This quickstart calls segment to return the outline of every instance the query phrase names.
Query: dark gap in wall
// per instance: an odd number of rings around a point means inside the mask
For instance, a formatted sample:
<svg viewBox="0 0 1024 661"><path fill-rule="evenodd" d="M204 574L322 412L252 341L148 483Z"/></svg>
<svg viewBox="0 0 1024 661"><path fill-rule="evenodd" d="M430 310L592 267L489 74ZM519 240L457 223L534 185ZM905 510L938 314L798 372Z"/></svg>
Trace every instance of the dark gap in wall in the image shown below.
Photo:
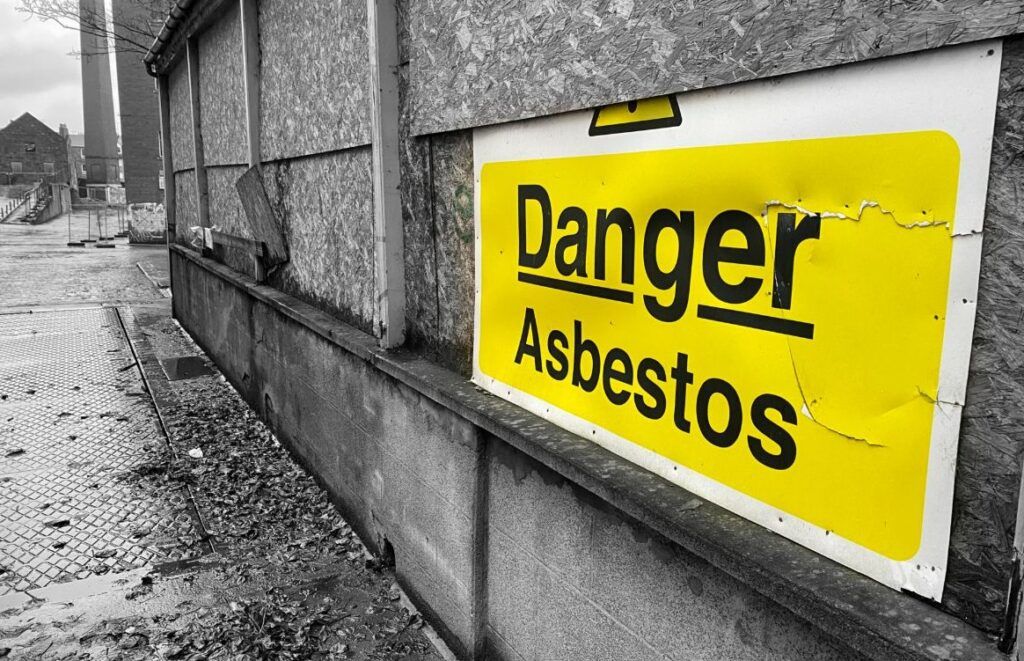
<svg viewBox="0 0 1024 661"><path fill-rule="evenodd" d="M491 447L496 441L487 433L477 427L478 450L475 473L473 512L473 566L472 607L473 639L472 643L474 658L487 658L488 605L489 555L489 511Z"/></svg>
<svg viewBox="0 0 1024 661"><path fill-rule="evenodd" d="M429 197L430 223L433 258L432 262L435 273L435 287L434 294L436 327L434 332L440 337L441 312L440 307L440 278L438 257L437 236L436 197L434 178L434 143L432 135L426 138L428 152L427 163L428 167L427 184Z"/></svg>

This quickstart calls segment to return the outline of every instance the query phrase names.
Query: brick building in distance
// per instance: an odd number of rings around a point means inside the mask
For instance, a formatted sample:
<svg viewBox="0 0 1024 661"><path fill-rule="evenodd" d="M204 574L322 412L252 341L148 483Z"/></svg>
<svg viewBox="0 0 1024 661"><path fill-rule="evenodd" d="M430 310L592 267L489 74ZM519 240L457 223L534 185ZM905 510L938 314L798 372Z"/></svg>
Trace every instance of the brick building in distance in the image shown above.
<svg viewBox="0 0 1024 661"><path fill-rule="evenodd" d="M73 184L75 180L70 162L68 134L55 131L27 112L0 129L0 184L30 184L40 181L52 184Z"/></svg>
<svg viewBox="0 0 1024 661"><path fill-rule="evenodd" d="M75 133L69 135L69 153L75 178L83 183L86 177L85 161L84 154L84 133Z"/></svg>

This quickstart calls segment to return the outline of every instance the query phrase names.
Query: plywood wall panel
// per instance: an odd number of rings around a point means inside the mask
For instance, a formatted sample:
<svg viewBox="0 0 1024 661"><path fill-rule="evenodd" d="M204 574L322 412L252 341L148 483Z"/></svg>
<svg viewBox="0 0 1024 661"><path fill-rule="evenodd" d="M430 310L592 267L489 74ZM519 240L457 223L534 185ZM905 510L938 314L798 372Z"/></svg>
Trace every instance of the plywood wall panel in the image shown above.
<svg viewBox="0 0 1024 661"><path fill-rule="evenodd" d="M188 245L194 235L191 228L199 225L198 204L195 173L194 169L178 172L174 176L174 180L176 199L176 223L175 227L176 235L175 239L177 243Z"/></svg>
<svg viewBox="0 0 1024 661"><path fill-rule="evenodd" d="M175 171L180 171L195 168L195 156L193 140L192 119L188 70L186 63L183 58L180 63L170 72L168 78L170 102L170 127L173 167Z"/></svg>
<svg viewBox="0 0 1024 661"><path fill-rule="evenodd" d="M784 2L761 0L718 0L711 2L652 0L583 0L571 3L552 0L424 0L411 4L412 76L415 133L434 133L557 113L615 102L807 70L1021 32L1024 28L1024 7L1019 0L947 0L943 2L880 2L876 0L795 0Z"/></svg>
<svg viewBox="0 0 1024 661"><path fill-rule="evenodd" d="M236 4L198 37L200 79L201 127L203 139L205 164L209 166L239 164L247 163L246 116L244 90L244 73L242 59L240 13Z"/></svg>
<svg viewBox="0 0 1024 661"><path fill-rule="evenodd" d="M261 62L262 159L266 161L329 152L369 143L369 104L368 51L365 2L318 0L260 0L258 7Z"/></svg>
<svg viewBox="0 0 1024 661"><path fill-rule="evenodd" d="M271 203L283 219L290 261L274 275L272 283L284 291L317 305L364 331L373 332L374 304L373 217L370 149L365 147L305 158L264 165L264 180Z"/></svg>
<svg viewBox="0 0 1024 661"><path fill-rule="evenodd" d="M1024 122L1024 37L1004 41L1003 63L987 200L978 306L967 393L963 414L955 488L953 522L944 606L980 628L994 632L1000 629L1011 575L1014 534L1024 443L1024 317L1021 289L1024 282Z"/></svg>

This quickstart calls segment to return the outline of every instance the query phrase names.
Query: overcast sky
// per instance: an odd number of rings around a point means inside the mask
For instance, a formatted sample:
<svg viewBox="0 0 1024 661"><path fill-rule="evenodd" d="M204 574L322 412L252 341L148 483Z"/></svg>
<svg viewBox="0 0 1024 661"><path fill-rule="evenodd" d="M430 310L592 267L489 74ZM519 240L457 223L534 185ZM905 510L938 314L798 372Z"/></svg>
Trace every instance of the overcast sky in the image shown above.
<svg viewBox="0 0 1024 661"><path fill-rule="evenodd" d="M30 112L56 131L61 123L66 123L72 133L82 133L83 127L80 61L71 53L80 50L78 33L15 11L19 0L0 0L0 127L25 112Z"/></svg>

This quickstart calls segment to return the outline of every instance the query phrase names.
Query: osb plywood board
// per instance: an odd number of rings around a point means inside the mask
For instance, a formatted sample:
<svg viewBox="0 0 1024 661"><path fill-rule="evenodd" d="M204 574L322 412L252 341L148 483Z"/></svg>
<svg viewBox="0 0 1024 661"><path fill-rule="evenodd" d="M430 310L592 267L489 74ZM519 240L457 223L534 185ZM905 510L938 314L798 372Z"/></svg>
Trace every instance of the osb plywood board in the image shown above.
<svg viewBox="0 0 1024 661"><path fill-rule="evenodd" d="M261 60L262 159L266 161L333 151L369 143L369 121L368 44L366 34L366 4L359 2L326 2L322 0L261 0L258 5Z"/></svg>
<svg viewBox="0 0 1024 661"><path fill-rule="evenodd" d="M171 154L174 171L186 170L195 167L195 157L193 141L192 120L188 71L186 63L183 59L168 75L170 107Z"/></svg>
<svg viewBox="0 0 1024 661"><path fill-rule="evenodd" d="M370 148L364 147L328 154L263 165L263 176L268 196L284 225L291 260L273 276L272 283L284 291L321 307L364 331L373 332L374 270L373 216Z"/></svg>
<svg viewBox="0 0 1024 661"><path fill-rule="evenodd" d="M474 312L474 259L475 249L472 134L467 131L431 137L431 158L434 235L435 243L437 312L437 339L440 349L447 357L452 367L464 374L471 373Z"/></svg>
<svg viewBox="0 0 1024 661"><path fill-rule="evenodd" d="M188 244L193 236L191 227L199 225L198 206L198 199L194 169L174 173L174 180L176 200L176 221L175 226L177 243Z"/></svg>
<svg viewBox="0 0 1024 661"><path fill-rule="evenodd" d="M246 170L248 166L221 166L207 168L210 221L211 227L231 235L246 238L252 238L248 227L235 185L236 181Z"/></svg>
<svg viewBox="0 0 1024 661"><path fill-rule="evenodd" d="M438 304L433 214L433 203L430 192L430 137L418 138L411 136L411 109L409 93L409 75L410 40L408 28L409 0L398 0L397 5L398 12L399 80L399 104L400 190L402 207L406 308L406 346L419 352L448 367L454 367L452 357L438 350Z"/></svg>
<svg viewBox="0 0 1024 661"><path fill-rule="evenodd" d="M199 36L198 44L200 79L201 129L203 138L204 158L206 166L217 165L243 164L247 162L246 127L246 115L244 95L244 70L242 58L240 13L236 4Z"/></svg>
<svg viewBox="0 0 1024 661"><path fill-rule="evenodd" d="M1021 292L1024 275L1024 85L1024 37L1005 41L986 212L978 305L966 401L963 413L954 501L953 525L944 606L982 629L995 632L1000 628L1011 572L1013 538L1024 445L1024 303Z"/></svg>
<svg viewBox="0 0 1024 661"><path fill-rule="evenodd" d="M405 268L406 272L406 323L408 344L441 364L467 376L471 373L474 309L474 232L472 140L470 131L423 138L407 138L403 143L403 174L417 170L427 176L404 179L402 188Z"/></svg>
<svg viewBox="0 0 1024 661"><path fill-rule="evenodd" d="M880 2L876 0L795 0L783 3L766 0L718 0L711 2L660 0L584 0L568 3L551 0L424 0L411 4L410 24L414 133L423 134L479 126L750 79L800 71L1021 32L1024 28L1024 5L1018 0L946 0L942 2Z"/></svg>

